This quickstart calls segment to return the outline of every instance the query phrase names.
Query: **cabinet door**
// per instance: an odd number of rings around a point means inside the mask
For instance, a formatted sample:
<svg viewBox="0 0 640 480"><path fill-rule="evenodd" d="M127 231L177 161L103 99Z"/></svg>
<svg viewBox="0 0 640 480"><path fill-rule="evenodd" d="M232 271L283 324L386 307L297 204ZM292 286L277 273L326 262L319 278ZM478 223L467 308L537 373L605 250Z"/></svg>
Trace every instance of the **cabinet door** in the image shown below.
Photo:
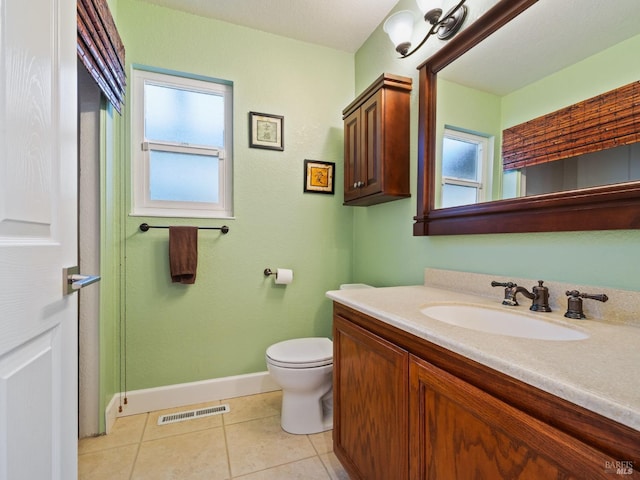
<svg viewBox="0 0 640 480"><path fill-rule="evenodd" d="M361 143L360 170L359 174L362 185L360 193L361 196L371 195L383 191L382 166L382 146L384 141L383 134L383 108L384 90L379 90L361 106Z"/></svg>
<svg viewBox="0 0 640 480"><path fill-rule="evenodd" d="M430 364L412 356L410 362L410 478L414 480L435 479L439 480L512 479L526 480L555 479L612 479L610 467L616 464L614 460L568 435L516 409L454 376Z"/></svg>
<svg viewBox="0 0 640 480"><path fill-rule="evenodd" d="M353 480L404 480L408 478L408 441L407 418L408 386L408 356L407 352L351 323L336 315L334 323L334 450Z"/></svg>
<svg viewBox="0 0 640 480"><path fill-rule="evenodd" d="M349 115L344 121L344 200L347 202L358 197L360 193L360 186L358 182L361 182L360 165L360 159L361 150L360 146L361 142L361 135L360 130L361 126L360 117L360 108Z"/></svg>

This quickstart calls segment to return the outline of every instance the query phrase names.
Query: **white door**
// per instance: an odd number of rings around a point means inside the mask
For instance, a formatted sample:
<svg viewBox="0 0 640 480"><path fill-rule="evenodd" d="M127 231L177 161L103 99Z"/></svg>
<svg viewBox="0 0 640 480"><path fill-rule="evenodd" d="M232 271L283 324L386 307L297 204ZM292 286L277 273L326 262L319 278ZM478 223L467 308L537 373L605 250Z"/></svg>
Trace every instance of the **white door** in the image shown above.
<svg viewBox="0 0 640 480"><path fill-rule="evenodd" d="M49 479L72 480L77 478L77 294L63 295L63 268L77 265L76 45L76 0L0 0L0 480L34 480Z"/></svg>

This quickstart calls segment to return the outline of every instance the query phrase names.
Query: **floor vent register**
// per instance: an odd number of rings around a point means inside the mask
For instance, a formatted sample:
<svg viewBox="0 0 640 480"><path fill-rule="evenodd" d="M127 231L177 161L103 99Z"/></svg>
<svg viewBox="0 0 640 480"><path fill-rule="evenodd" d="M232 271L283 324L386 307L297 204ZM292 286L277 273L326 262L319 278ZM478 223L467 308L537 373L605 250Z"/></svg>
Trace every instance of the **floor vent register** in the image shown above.
<svg viewBox="0 0 640 480"><path fill-rule="evenodd" d="M157 424L159 425L163 425L185 421L221 414L228 413L230 410L228 403L222 405L202 408L194 410L180 412L159 416Z"/></svg>

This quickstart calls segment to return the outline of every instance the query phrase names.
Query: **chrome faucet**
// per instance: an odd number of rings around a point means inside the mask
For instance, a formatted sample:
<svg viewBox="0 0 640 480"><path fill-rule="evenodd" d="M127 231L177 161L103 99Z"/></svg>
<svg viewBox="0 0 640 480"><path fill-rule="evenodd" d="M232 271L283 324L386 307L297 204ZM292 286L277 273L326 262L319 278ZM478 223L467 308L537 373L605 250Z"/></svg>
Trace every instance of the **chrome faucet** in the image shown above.
<svg viewBox="0 0 640 480"><path fill-rule="evenodd" d="M491 283L491 287L501 286L505 287L504 299L502 303L503 305L512 306L517 306L519 305L516 298L517 294L521 293L526 297L532 300L532 304L530 310L535 311L548 312L552 311L549 305L549 295L548 288L543 285L543 281L539 279L538 285L533 287L531 293L527 289L512 282L505 282L505 283L493 281Z"/></svg>

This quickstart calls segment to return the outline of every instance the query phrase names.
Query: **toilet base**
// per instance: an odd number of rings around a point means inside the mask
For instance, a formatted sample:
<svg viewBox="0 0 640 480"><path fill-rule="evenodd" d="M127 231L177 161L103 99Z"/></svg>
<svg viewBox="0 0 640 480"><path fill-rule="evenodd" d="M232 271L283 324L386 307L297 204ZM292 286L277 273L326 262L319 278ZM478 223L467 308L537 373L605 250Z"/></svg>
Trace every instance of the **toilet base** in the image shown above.
<svg viewBox="0 0 640 480"><path fill-rule="evenodd" d="M333 428L332 395L332 374L333 370L332 355L332 340L323 337L286 340L270 346L265 355L268 370L275 381L282 389L281 427L284 431L294 434L314 434Z"/></svg>
<svg viewBox="0 0 640 480"><path fill-rule="evenodd" d="M296 392L288 392L283 390L281 417L281 427L285 431L292 434L312 434L324 432L333 428L333 404L332 387L330 390L322 396L320 401L318 401L318 395L308 394L302 395Z"/></svg>

